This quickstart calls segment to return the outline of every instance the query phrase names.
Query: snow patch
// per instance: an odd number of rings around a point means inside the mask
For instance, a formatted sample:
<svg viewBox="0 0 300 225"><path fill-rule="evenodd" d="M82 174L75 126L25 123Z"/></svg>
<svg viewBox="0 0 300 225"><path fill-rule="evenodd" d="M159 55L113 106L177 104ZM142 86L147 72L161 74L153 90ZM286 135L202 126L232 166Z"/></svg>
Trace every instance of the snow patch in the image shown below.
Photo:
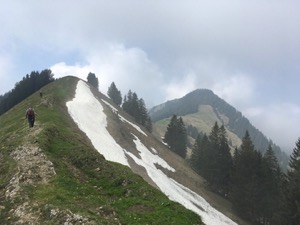
<svg viewBox="0 0 300 225"><path fill-rule="evenodd" d="M129 124L141 133L146 136L148 135L138 126L125 119L125 118L120 115L118 115L121 121L123 122L127 122ZM114 113L116 113L119 111L116 108L106 101L102 99L103 102L111 108Z"/></svg>
<svg viewBox="0 0 300 225"><path fill-rule="evenodd" d="M215 209L203 198L196 193L182 185L170 178L155 166L158 164L167 169L173 172L176 170L169 166L167 162L166 162L158 156L151 153L142 143L135 135L136 140L134 142L139 152L141 158L136 157L135 155L129 152L126 152L138 165L143 166L146 170L149 176L156 184L164 194L168 196L170 200L172 200L181 204L188 209L193 211L202 217L204 223L209 224L235 225L236 223L231 220L227 217Z"/></svg>
<svg viewBox="0 0 300 225"><path fill-rule="evenodd" d="M151 150L154 154L158 154L157 150L152 147Z"/></svg>
<svg viewBox="0 0 300 225"><path fill-rule="evenodd" d="M117 109L108 102L102 99L100 100L103 102L111 108L113 112L118 112L118 109Z"/></svg>
<svg viewBox="0 0 300 225"><path fill-rule="evenodd" d="M155 174L155 171L162 171L157 169L156 165L159 165L164 168L167 169L172 172L176 172L176 170L172 167L164 160L157 155L154 154L150 151L149 151L147 147L143 145L143 144L138 138L138 137L133 134L132 134L135 138L135 140L133 140L136 145L138 152L139 150L139 155L142 157L139 160L143 162L142 164L144 164L143 167L148 168ZM134 156L132 153L128 152L125 153L129 155L133 158L132 156ZM155 152L157 152L156 149Z"/></svg>
<svg viewBox="0 0 300 225"><path fill-rule="evenodd" d="M88 136L96 150L105 157L105 159L110 161L117 162L124 165L129 166L127 159L123 150L116 142L109 133L106 128L107 126L107 121L105 113L103 112L103 108L99 101L96 99L90 90L89 86L84 82L80 80L77 85L75 96L73 100L66 103L69 113L75 122L82 131Z"/></svg>

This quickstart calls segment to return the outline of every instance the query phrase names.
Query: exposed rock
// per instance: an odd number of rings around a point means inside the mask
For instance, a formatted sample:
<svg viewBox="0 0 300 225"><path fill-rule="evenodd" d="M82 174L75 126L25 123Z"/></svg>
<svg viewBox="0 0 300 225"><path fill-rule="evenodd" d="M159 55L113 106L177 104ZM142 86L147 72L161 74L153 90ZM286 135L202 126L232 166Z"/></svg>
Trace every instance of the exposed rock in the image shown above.
<svg viewBox="0 0 300 225"><path fill-rule="evenodd" d="M28 202L28 196L22 193L24 185L31 185L35 186L41 183L47 183L52 177L56 175L52 162L47 159L47 157L40 148L35 140L35 136L42 130L38 128L33 128L26 137L22 145L18 147L11 153L11 157L17 162L17 172L11 179L9 183L6 188L5 196L7 200L14 201L18 197L18 201L20 201L10 213L16 220L16 224L33 224L31 225L39 224L39 212L37 211L33 212L33 207L35 204L31 202Z"/></svg>

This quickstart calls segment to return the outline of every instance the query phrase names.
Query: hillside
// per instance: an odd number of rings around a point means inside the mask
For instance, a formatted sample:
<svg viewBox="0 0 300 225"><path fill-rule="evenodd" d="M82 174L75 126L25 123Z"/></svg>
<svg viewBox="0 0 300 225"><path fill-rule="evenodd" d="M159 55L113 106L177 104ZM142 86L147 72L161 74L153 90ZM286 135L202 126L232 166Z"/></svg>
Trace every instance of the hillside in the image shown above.
<svg viewBox="0 0 300 225"><path fill-rule="evenodd" d="M169 101L154 107L149 112L150 116L154 122L154 132L157 137L161 137L164 135L167 126L172 115L175 114L182 117L186 125L193 125L200 132L209 134L213 125L217 120L218 124L225 124L232 149L240 146L241 140L245 134L246 130L248 130L252 140L257 150L261 151L263 154L267 149L270 142L283 169L287 167L288 161L288 157L273 141L268 139L265 135L251 124L251 122L232 106L216 95L211 90L203 89L198 89L189 93L182 98Z"/></svg>
<svg viewBox="0 0 300 225"><path fill-rule="evenodd" d="M202 224L200 216L206 224L235 224L232 219L241 224L247 224L234 215L229 203L205 189L204 181L186 166L184 161L171 152L151 135L133 123L130 117L110 102L105 96L89 87L83 82L73 77L67 77L51 83L42 89L43 94L42 98L36 93L7 112L0 117L0 188L0 221L4 224L157 224ZM37 113L36 127L29 129L24 117L25 110L29 105L33 106Z"/></svg>

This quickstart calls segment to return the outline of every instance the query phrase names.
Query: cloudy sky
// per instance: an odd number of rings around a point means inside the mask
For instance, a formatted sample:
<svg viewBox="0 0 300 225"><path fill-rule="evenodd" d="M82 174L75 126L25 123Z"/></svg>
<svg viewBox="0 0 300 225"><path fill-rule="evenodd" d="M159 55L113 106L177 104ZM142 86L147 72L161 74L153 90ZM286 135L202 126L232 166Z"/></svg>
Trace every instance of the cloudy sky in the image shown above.
<svg viewBox="0 0 300 225"><path fill-rule="evenodd" d="M144 99L148 107L182 96L197 88L206 88L212 90L244 114L259 129L283 148L291 152L300 133L300 0L253 0L249 1L229 0L180 0L112 0L108 1L98 0L63 0L57 1L19 0L1 0L0 5L0 82L0 95L14 88L15 83L32 71L50 68L57 78L70 74L86 79L88 72L94 72L99 79L101 92L105 93L113 80L124 95L130 89L136 92L140 98Z"/></svg>

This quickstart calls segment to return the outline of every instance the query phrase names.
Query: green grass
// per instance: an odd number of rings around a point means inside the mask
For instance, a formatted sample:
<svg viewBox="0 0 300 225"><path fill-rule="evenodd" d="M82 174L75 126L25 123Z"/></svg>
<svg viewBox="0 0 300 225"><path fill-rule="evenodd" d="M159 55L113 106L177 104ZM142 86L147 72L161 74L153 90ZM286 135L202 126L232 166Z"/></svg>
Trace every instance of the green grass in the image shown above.
<svg viewBox="0 0 300 225"><path fill-rule="evenodd" d="M56 81L43 88L43 98L35 94L0 117L1 128L0 135L1 162L0 167L0 198L5 209L0 212L0 220L8 224L12 221L6 219L10 216L9 211L15 206L4 198L5 187L16 171L16 164L8 154L21 144L30 130L25 120L25 109L32 104L38 114L36 127L42 130L35 139L49 160L53 162L56 175L48 183L35 186L25 186L23 194L29 196L30 200L39 206L32 209L42 213L43 224L60 224L63 220L62 215L51 219L50 214L51 209L69 210L89 219L90 223L99 224L176 224L180 225L187 224L202 224L200 217L177 203L171 201L158 190L149 185L139 176L135 174L127 167L107 161L93 148L90 142L74 123L68 114L65 102L73 98L77 79L68 77Z"/></svg>

